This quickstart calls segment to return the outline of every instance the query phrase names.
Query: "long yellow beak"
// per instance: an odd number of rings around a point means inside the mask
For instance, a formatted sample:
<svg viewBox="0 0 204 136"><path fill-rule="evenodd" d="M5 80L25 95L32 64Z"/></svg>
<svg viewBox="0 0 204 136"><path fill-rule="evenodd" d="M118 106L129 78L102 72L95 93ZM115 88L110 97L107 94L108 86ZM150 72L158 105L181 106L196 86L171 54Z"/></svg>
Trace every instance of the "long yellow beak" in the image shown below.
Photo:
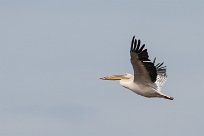
<svg viewBox="0 0 204 136"><path fill-rule="evenodd" d="M109 75L111 76L106 76L99 79L106 80L117 80L128 79L130 78L126 77L126 75Z"/></svg>

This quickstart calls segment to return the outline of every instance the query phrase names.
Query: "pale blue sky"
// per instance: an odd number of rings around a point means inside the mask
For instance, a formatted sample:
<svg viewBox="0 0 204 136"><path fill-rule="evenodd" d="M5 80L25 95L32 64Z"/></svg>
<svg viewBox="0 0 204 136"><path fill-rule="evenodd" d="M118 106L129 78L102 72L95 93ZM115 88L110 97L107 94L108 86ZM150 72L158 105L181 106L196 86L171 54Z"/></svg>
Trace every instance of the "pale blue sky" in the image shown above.
<svg viewBox="0 0 204 136"><path fill-rule="evenodd" d="M194 1L176 0L112 0L106 1L86 0L38 0L34 1L24 0L0 0L0 103L0 135L5 136L54 136L58 135L63 136L132 136L139 135L164 136L181 135L190 136L194 135L199 136L203 136L204 117L204 101L203 72L204 66L203 62L204 54L204 2L201 0ZM110 74L127 73L132 73L132 68L129 59L129 49L131 40L133 35L142 40L148 49L150 58L154 58L156 55L158 61L164 61L167 67L168 80L164 87L164 92L169 95L175 97L175 101L170 101L162 99L148 99L137 95L121 87L118 82L99 81L99 77Z"/></svg>

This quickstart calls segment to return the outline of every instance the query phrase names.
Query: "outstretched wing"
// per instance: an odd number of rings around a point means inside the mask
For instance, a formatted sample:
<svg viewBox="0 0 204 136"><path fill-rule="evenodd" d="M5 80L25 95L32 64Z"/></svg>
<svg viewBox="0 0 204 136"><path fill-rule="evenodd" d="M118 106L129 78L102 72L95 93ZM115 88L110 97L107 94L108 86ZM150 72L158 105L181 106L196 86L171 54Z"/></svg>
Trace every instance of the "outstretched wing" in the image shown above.
<svg viewBox="0 0 204 136"><path fill-rule="evenodd" d="M140 43L140 40L136 40L134 35L132 41L130 50L131 62L133 67L134 73L134 81L137 82L152 82L154 83L157 79L157 69L153 62L150 61L149 58L148 54L147 49L144 49L145 45L144 43L140 48L141 41Z"/></svg>

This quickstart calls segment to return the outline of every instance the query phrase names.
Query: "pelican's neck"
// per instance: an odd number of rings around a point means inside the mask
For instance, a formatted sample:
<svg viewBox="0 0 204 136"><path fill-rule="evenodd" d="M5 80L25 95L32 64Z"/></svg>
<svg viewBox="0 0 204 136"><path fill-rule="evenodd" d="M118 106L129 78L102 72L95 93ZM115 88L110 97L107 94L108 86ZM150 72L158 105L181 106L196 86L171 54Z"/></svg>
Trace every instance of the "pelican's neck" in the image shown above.
<svg viewBox="0 0 204 136"><path fill-rule="evenodd" d="M120 80L120 84L124 87L130 89L130 85L132 84L133 80L131 77L130 79Z"/></svg>
<svg viewBox="0 0 204 136"><path fill-rule="evenodd" d="M126 77L129 79L122 79L120 80L120 84L124 87L130 89L132 84L133 84L134 80L133 82L134 78L134 76L128 73L126 73Z"/></svg>

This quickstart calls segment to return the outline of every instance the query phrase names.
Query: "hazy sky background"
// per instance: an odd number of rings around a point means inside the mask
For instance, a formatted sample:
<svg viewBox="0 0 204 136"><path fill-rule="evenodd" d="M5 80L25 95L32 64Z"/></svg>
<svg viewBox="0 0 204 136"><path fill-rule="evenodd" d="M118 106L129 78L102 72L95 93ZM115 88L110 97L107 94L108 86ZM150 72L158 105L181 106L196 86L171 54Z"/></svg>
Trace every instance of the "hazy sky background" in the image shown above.
<svg viewBox="0 0 204 136"><path fill-rule="evenodd" d="M119 136L175 136L181 135L190 136L194 135L199 136L203 136L204 118L204 85L203 87L204 67L203 61L204 55L204 0L199 0L195 1L185 0L110 0L106 1L88 0L17 0L0 0L0 135L5 136ZM167 66L168 79L163 89L166 94L175 97L175 101L170 101L156 98L148 99L137 95L121 87L118 82L104 81L99 80L99 77L110 74L128 73L132 73L132 68L129 59L129 49L131 41L133 35L142 40L148 49L150 58L154 58L156 55L158 61L164 61Z"/></svg>

